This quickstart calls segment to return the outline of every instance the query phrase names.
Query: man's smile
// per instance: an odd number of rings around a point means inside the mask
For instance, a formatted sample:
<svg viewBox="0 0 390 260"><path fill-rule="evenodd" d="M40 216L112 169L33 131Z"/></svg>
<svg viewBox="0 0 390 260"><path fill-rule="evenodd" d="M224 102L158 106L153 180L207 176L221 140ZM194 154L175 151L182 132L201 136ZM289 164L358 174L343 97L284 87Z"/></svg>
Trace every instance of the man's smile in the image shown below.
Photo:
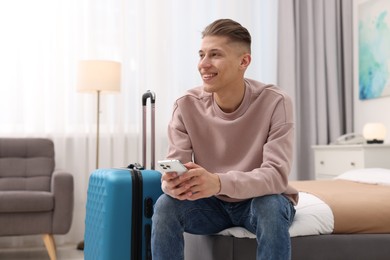
<svg viewBox="0 0 390 260"><path fill-rule="evenodd" d="M203 74L202 75L202 79L205 80L210 80L219 74L215 73L205 73Z"/></svg>

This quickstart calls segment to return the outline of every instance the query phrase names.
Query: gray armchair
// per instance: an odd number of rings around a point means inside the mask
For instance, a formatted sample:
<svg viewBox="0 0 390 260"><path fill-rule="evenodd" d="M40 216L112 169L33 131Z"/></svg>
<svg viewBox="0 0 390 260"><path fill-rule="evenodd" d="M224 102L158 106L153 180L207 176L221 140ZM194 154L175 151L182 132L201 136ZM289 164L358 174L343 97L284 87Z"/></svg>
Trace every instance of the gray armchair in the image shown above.
<svg viewBox="0 0 390 260"><path fill-rule="evenodd" d="M73 211L73 176L69 173L61 171L55 171L54 144L51 140L38 138L0 138L0 236L32 235L43 234L43 240L51 260L56 260L56 248L53 234L64 234L68 232L71 226Z"/></svg>

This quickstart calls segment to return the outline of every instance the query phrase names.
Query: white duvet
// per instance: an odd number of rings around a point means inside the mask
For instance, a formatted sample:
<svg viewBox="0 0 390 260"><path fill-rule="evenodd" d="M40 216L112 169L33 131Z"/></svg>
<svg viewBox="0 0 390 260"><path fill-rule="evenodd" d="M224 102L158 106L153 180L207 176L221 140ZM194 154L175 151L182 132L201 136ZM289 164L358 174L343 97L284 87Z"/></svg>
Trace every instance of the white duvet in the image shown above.
<svg viewBox="0 0 390 260"><path fill-rule="evenodd" d="M299 203L295 206L296 210L296 214L293 222L289 230L290 235L291 237L312 235L327 234L332 233L334 226L334 221L333 214L329 206L319 198L311 194L303 192L299 192ZM341 179L365 183L385 185L390 185L390 169L374 168L369 168L365 169L362 169L347 171L334 179ZM244 228L238 227L232 227L217 234L223 235L234 236L240 238L255 238L255 235Z"/></svg>

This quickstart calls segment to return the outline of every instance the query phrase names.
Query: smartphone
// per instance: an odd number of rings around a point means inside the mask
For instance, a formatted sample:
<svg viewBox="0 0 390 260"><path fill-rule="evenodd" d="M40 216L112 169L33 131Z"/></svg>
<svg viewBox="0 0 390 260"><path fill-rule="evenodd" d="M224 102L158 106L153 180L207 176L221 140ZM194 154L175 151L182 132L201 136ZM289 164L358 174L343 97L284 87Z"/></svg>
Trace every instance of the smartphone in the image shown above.
<svg viewBox="0 0 390 260"><path fill-rule="evenodd" d="M177 172L179 176L180 175L188 171L188 169L178 160L162 160L158 161L158 166L161 171L166 172Z"/></svg>

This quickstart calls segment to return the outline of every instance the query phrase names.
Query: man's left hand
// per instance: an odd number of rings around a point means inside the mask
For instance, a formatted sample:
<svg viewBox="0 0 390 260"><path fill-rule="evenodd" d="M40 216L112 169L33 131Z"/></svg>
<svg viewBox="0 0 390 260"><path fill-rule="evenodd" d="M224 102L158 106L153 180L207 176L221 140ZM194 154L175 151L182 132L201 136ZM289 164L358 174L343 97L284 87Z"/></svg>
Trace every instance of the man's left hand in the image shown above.
<svg viewBox="0 0 390 260"><path fill-rule="evenodd" d="M205 169L198 165L192 162L189 162L184 165L190 170L180 176L179 177L182 182L182 185L186 187L187 191L181 195L179 199L196 200L198 199L210 197L217 194L221 190L219 176L215 174L209 172Z"/></svg>

